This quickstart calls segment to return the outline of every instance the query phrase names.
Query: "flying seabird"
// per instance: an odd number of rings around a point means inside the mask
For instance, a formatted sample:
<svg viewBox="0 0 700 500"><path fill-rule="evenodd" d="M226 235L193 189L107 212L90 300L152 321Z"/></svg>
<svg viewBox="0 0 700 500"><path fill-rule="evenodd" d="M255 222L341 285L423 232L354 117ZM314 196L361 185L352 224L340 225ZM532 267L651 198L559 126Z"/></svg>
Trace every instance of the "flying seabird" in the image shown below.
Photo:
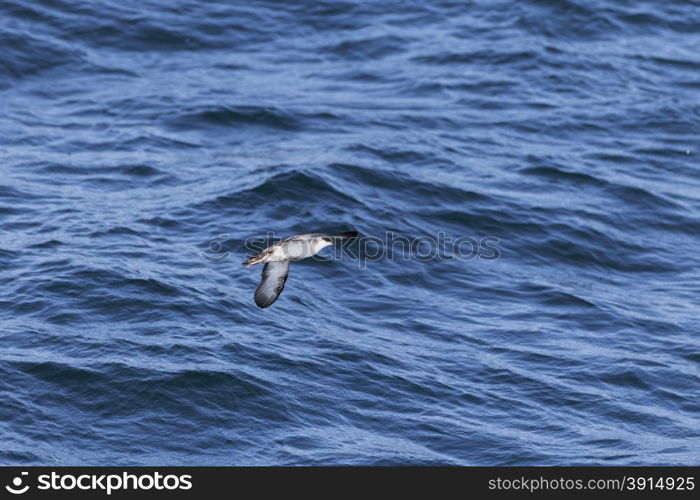
<svg viewBox="0 0 700 500"><path fill-rule="evenodd" d="M261 274L262 279L255 291L254 297L256 305L262 308L266 308L275 302L283 290L288 276L290 262L300 260L315 255L322 249L338 241L357 237L357 230L334 235L319 233L302 234L283 239L271 245L259 253L246 260L243 265L248 267L260 263L265 263Z"/></svg>

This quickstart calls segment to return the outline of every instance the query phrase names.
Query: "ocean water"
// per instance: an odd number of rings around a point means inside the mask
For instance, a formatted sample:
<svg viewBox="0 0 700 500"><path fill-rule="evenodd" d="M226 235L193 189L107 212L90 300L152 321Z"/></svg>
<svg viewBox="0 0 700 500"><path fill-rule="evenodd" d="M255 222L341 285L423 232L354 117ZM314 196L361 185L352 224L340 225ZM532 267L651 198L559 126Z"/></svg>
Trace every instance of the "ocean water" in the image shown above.
<svg viewBox="0 0 700 500"><path fill-rule="evenodd" d="M0 19L0 463L64 465L387 464L541 465L698 464L700 453L700 1L582 0L377 1L1 0ZM260 268L242 268L250 238L353 230L363 237L342 253L323 250L325 258L294 263L283 295L266 310L252 302ZM474 256L454 258L457 240L479 243ZM437 237L452 243L432 256L418 250ZM420 245L392 255L390 236Z"/></svg>

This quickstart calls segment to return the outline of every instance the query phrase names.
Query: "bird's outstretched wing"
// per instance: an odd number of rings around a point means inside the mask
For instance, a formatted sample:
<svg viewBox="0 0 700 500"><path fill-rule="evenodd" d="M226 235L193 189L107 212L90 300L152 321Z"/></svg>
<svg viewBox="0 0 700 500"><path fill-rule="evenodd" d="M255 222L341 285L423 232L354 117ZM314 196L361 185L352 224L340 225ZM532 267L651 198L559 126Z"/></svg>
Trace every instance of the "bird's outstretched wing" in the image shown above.
<svg viewBox="0 0 700 500"><path fill-rule="evenodd" d="M268 307L275 302L283 290L286 281L288 277L289 267L290 261L276 261L266 263L261 273L262 279L255 292L254 297L256 305L262 308Z"/></svg>

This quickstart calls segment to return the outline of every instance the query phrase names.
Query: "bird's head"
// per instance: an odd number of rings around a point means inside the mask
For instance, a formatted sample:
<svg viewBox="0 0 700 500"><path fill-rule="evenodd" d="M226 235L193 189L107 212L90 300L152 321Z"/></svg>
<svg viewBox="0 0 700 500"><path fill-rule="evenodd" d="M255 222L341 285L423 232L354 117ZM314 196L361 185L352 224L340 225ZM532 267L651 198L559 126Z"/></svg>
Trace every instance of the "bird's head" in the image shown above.
<svg viewBox="0 0 700 500"><path fill-rule="evenodd" d="M321 237L316 240L315 245L315 251L317 252L324 248L333 244L333 242L332 238L328 237Z"/></svg>

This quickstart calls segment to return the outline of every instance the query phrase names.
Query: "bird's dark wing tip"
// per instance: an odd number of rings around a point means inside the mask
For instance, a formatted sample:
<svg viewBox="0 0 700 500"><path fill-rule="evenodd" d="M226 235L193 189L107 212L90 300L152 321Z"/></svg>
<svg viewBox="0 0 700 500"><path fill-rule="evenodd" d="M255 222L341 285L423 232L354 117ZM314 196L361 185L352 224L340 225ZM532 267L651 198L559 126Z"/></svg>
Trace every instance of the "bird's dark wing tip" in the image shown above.
<svg viewBox="0 0 700 500"><path fill-rule="evenodd" d="M342 233L336 235L337 238L341 238L346 239L353 238L357 237L359 233L356 231L351 231Z"/></svg>
<svg viewBox="0 0 700 500"><path fill-rule="evenodd" d="M254 298L256 305L260 308L265 308L271 306L276 300L278 296L269 297L271 296L265 296L264 294L260 294L256 293Z"/></svg>

